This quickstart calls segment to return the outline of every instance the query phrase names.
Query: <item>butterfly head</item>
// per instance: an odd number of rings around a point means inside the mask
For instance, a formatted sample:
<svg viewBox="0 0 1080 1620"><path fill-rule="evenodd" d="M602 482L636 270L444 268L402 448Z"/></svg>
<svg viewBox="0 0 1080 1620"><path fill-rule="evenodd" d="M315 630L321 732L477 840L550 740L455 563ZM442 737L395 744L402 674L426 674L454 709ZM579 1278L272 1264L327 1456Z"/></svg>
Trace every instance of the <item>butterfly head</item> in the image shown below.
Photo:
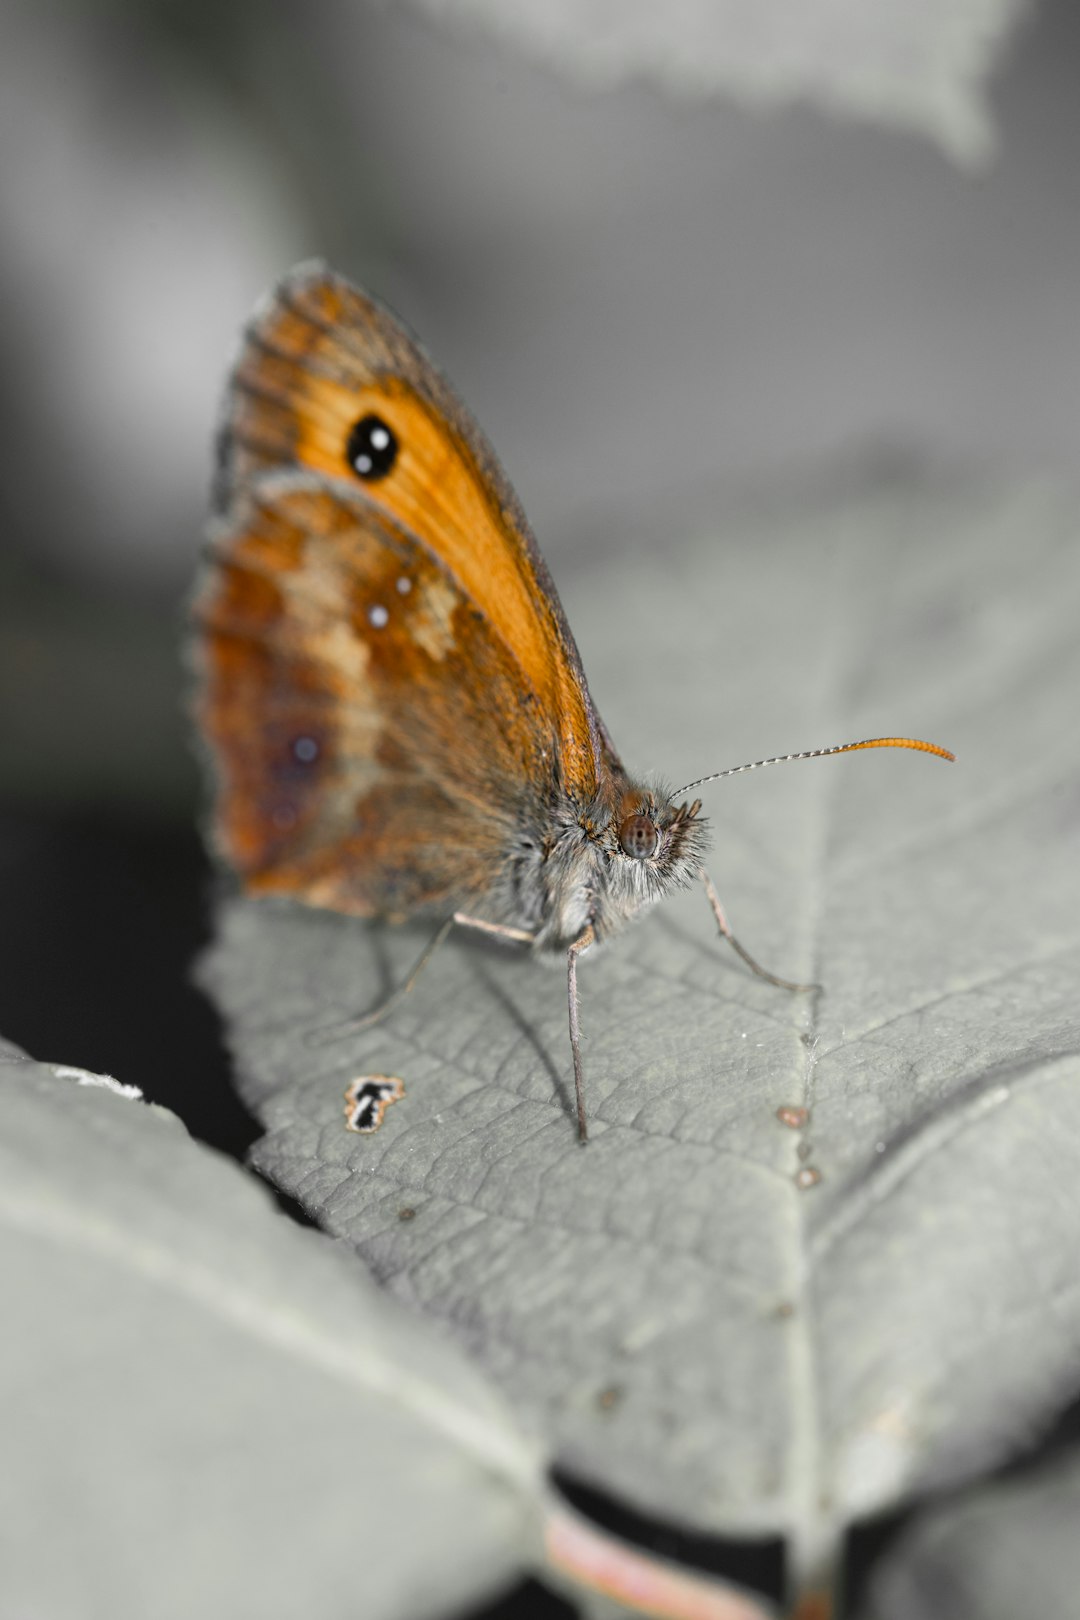
<svg viewBox="0 0 1080 1620"><path fill-rule="evenodd" d="M619 852L630 861L653 864L665 870L681 866L689 858L700 856L705 849L704 824L697 821L702 805L700 799L677 806L660 794L650 790L632 790L623 795L613 822Z"/></svg>
<svg viewBox="0 0 1080 1620"><path fill-rule="evenodd" d="M676 889L690 886L697 878L709 841L706 821L700 818L701 801L675 804L663 791L627 783L589 830L592 842L599 844L604 853L595 891L596 916L593 923L600 935L630 919L632 915Z"/></svg>

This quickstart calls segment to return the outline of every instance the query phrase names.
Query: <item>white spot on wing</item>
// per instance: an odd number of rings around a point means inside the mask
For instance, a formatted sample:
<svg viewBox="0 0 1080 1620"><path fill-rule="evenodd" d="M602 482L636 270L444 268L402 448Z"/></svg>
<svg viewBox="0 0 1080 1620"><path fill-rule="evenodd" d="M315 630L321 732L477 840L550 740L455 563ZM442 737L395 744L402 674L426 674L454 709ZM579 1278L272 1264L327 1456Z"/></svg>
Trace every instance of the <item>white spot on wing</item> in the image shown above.
<svg viewBox="0 0 1080 1620"><path fill-rule="evenodd" d="M378 628L383 628L388 622L389 616L387 608L381 604L375 604L368 609L368 618L373 627Z"/></svg>
<svg viewBox="0 0 1080 1620"><path fill-rule="evenodd" d="M409 632L415 643L433 659L441 662L455 645L453 629L453 614L460 598L456 587L438 574L421 578L416 598L408 615Z"/></svg>

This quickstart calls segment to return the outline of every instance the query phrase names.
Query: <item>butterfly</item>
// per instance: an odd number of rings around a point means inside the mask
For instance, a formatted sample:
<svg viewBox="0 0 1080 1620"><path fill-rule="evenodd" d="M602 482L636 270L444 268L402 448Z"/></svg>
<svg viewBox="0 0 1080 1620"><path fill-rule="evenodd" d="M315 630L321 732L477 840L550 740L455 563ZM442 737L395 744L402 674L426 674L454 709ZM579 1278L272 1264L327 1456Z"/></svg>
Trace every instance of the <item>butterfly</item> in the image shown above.
<svg viewBox="0 0 1080 1620"><path fill-rule="evenodd" d="M196 597L196 717L208 745L214 790L210 841L251 895L284 895L311 906L391 921L428 916L440 926L400 996L453 924L565 956L579 1138L588 1137L577 985L578 958L673 891L702 882L720 930L755 971L786 988L804 988L764 972L735 939L703 862L711 842L700 799L681 797L706 781L761 765L879 746L903 746L951 758L948 750L913 738L876 738L715 772L670 795L627 771L591 699L578 649L523 511L483 434L422 348L385 306L321 264L302 264L287 275L250 321L227 387L206 566ZM352 1028L388 1012L397 995Z"/></svg>

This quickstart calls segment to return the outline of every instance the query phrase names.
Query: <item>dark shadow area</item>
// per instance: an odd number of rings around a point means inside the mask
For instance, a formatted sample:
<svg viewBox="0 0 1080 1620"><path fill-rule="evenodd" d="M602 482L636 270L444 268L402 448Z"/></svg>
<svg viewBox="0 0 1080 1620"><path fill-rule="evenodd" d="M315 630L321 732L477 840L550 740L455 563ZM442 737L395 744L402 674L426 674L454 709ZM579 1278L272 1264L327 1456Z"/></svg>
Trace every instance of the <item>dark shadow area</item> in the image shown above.
<svg viewBox="0 0 1080 1620"><path fill-rule="evenodd" d="M209 902L213 877L195 831L182 825L100 812L42 813L21 810L0 813L0 1031L35 1058L88 1068L140 1086L149 1099L175 1110L195 1137L240 1159L260 1132L231 1087L228 1058L215 1011L191 981L192 963L209 938Z"/></svg>
<svg viewBox="0 0 1080 1620"><path fill-rule="evenodd" d="M848 1534L844 1562L844 1598L846 1610L853 1614L860 1614L867 1599L869 1584L874 1571L882 1558L887 1555L916 1515L916 1508L908 1506L876 1519L855 1525Z"/></svg>
<svg viewBox="0 0 1080 1620"><path fill-rule="evenodd" d="M525 1581L491 1605L469 1612L461 1620L575 1620L578 1610L533 1579Z"/></svg>

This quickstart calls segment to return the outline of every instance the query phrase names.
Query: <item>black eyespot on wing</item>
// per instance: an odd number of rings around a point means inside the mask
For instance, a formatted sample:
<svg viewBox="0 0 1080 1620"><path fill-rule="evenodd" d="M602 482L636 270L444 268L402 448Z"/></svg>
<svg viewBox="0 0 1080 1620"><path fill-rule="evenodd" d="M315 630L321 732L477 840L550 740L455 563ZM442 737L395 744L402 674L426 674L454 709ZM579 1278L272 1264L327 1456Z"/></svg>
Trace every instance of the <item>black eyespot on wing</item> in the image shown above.
<svg viewBox="0 0 1080 1620"><path fill-rule="evenodd" d="M397 439L390 427L376 414L367 414L356 422L349 433L345 453L348 466L362 481L371 482L383 478L390 472L396 460L399 448Z"/></svg>

